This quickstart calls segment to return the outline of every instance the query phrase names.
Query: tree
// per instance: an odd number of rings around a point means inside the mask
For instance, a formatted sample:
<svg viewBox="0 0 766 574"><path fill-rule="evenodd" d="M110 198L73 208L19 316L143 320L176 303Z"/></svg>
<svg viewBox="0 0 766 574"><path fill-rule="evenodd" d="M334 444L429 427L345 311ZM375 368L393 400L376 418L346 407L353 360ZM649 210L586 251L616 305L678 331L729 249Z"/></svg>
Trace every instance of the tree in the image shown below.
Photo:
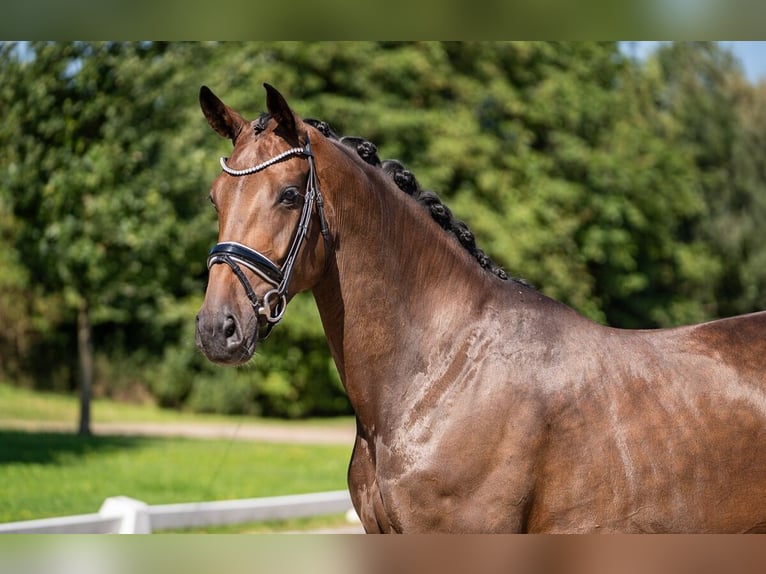
<svg viewBox="0 0 766 574"><path fill-rule="evenodd" d="M681 42L661 47L656 56L656 65L663 81L655 97L679 126L673 136L674 144L688 150L696 168L696 182L706 209L690 226L690 234L708 246L718 262L719 272L705 277L713 291L713 307L711 315L724 316L761 309L766 305L766 272L763 265L766 260L766 250L762 238L766 215L766 174L763 156L763 136L766 119L763 87L757 88L747 82L739 64L730 51L713 42Z"/></svg>
<svg viewBox="0 0 766 574"><path fill-rule="evenodd" d="M276 81L303 115L328 119L339 133L365 136L377 144L381 157L398 157L411 167L422 184L441 193L478 234L480 244L513 272L524 275L547 293L570 304L595 319L626 327L660 326L708 319L715 310L709 276L718 273L717 261L704 239L687 231L705 215L705 199L696 184L695 165L689 147L668 136L680 123L655 98L665 81L623 57L615 43L580 42L564 43L522 42L486 43L364 43L285 43L229 44L214 51L221 83L235 108L250 109L263 81Z"/></svg>
<svg viewBox="0 0 766 574"><path fill-rule="evenodd" d="M210 133L196 103L200 84L207 84L250 118L263 107L263 81L277 85L300 115L329 121L337 133L372 139L381 158L399 158L476 233L478 245L509 270L596 320L623 327L656 327L697 321L766 306L766 249L760 237L766 218L763 150L766 116L764 89L747 85L733 60L713 44L671 44L644 64L624 56L615 43L587 42L251 42L247 43L92 43L0 45L0 62L0 235L7 244L0 259L0 319L11 325L0 338L1 368L36 377L35 364L44 366L56 380L73 380L70 356L81 356L79 372L87 376L90 360L97 378L128 370L166 406L293 417L349 410L326 351L321 325L307 297L297 298L252 368L230 371L207 364L193 347L194 316L203 294L206 249L215 242L215 214L206 201L206 191L218 171L217 156L229 153L230 143Z"/></svg>
<svg viewBox="0 0 766 574"><path fill-rule="evenodd" d="M185 185L195 170L188 157L168 155L163 139L182 121L184 109L172 89L173 54L164 45L88 43L32 44L24 58L14 57L9 46L3 49L2 115L9 120L4 129L3 193L18 218L28 223L19 231L16 246L34 279L48 292L59 293L66 309L75 315L81 396L80 434L90 433L90 393L94 371L93 323L126 325L153 311L169 292L178 291L184 277L200 277L203 261L186 264L186 248L194 245L201 235L192 227L200 210L184 206ZM183 266L184 274L173 272Z"/></svg>

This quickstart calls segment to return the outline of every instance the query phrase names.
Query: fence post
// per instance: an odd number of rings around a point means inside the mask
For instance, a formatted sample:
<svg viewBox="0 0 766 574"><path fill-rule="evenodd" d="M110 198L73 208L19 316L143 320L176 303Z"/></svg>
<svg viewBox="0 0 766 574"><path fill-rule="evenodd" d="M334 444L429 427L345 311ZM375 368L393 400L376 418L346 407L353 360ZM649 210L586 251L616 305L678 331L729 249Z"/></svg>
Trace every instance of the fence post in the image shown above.
<svg viewBox="0 0 766 574"><path fill-rule="evenodd" d="M151 526L147 503L125 496L116 496L107 498L100 507L99 514L105 517L121 517L118 533L123 534L144 534L151 533Z"/></svg>

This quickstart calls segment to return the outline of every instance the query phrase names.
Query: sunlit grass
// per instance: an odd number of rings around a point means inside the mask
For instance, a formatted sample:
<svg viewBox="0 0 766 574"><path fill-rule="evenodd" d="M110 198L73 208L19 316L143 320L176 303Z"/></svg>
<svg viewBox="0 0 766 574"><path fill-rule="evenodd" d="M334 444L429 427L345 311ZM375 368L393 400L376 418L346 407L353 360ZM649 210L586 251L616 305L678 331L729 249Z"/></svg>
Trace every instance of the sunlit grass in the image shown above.
<svg viewBox="0 0 766 574"><path fill-rule="evenodd" d="M94 436L85 438L65 433L0 430L0 522L5 522L97 512L106 497L123 495L154 504L249 498L345 489L351 446L276 444L236 440L212 439L201 440L128 436ZM252 424L282 426L289 428L311 426L348 428L349 417L290 422L246 417L194 414L98 399L93 401L92 416L93 423L185 423L243 425ZM37 392L0 383L0 429L12 429L15 423L64 423L76 429L79 406L77 396ZM199 532L269 532L346 525L342 515L305 519L215 527L193 530Z"/></svg>
<svg viewBox="0 0 766 574"><path fill-rule="evenodd" d="M96 512L108 496L125 495L153 504L248 498L346 489L346 471L350 454L350 447L273 444L237 441L101 436L84 438L69 434L0 431L0 522Z"/></svg>
<svg viewBox="0 0 766 574"><path fill-rule="evenodd" d="M122 403L106 399L93 399L92 404L92 421L97 422L147 422L170 423L176 422L225 423L244 423L256 421L260 424L279 425L295 425L348 426L351 417L342 417L322 419L310 419L286 422L281 420L247 417L192 413L160 408L153 405L139 405ZM79 415L78 396L36 391L19 388L0 382L0 427L3 420L45 421L70 422L75 425Z"/></svg>

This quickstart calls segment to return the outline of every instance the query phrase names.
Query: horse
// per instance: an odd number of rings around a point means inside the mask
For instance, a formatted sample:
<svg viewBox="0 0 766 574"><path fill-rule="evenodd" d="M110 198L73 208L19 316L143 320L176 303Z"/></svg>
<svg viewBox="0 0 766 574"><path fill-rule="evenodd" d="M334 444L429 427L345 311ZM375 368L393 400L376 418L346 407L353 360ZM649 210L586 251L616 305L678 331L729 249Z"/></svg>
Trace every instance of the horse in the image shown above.
<svg viewBox="0 0 766 574"><path fill-rule="evenodd" d="M325 123L300 119L277 90L265 83L267 112L250 122L203 85L199 97L203 114L214 131L234 144L230 157L220 159L221 171L212 184L210 198L218 213L219 237L208 258L209 281L196 324L197 346L211 362L235 366L249 361L257 345L283 317L294 294L312 291L331 352L356 418L356 436L347 476L352 502L367 533L455 532L554 533L693 533L766 532L766 313L761 312L692 325L658 330L623 330L595 323L522 281L507 277L475 244L472 234L418 184L398 161L381 162L369 141L341 141Z"/></svg>

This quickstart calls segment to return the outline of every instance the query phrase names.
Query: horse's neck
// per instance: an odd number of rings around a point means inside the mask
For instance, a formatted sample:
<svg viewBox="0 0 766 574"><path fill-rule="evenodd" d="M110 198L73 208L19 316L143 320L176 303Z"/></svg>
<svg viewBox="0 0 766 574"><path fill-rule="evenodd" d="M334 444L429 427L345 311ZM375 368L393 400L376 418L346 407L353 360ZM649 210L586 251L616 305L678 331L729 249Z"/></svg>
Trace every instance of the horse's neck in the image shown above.
<svg viewBox="0 0 766 574"><path fill-rule="evenodd" d="M476 302L487 297L487 292L496 281L477 264L458 243L434 223L422 208L395 189L382 189L367 180L361 180L343 190L344 198L332 197L336 223L343 222L338 234L333 266L313 290L332 353L355 411L362 417L375 418L373 412L410 382L399 373L405 365L410 372L416 362L427 360L425 348L434 349L447 338L456 336Z"/></svg>

